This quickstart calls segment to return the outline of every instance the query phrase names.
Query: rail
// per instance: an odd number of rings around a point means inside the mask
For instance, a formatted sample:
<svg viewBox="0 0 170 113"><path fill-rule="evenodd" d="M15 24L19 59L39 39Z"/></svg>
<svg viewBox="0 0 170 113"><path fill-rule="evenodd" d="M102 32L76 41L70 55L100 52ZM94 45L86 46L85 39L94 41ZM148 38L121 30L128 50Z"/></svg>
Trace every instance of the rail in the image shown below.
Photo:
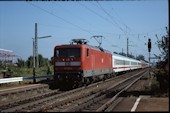
<svg viewBox="0 0 170 113"><path fill-rule="evenodd" d="M5 78L1 78L0 80L0 84L8 83L15 82L25 81L29 80L33 80L33 76L30 76L26 77L19 77ZM54 76L52 75L42 75L40 76L35 76L36 79L48 78L52 78Z"/></svg>

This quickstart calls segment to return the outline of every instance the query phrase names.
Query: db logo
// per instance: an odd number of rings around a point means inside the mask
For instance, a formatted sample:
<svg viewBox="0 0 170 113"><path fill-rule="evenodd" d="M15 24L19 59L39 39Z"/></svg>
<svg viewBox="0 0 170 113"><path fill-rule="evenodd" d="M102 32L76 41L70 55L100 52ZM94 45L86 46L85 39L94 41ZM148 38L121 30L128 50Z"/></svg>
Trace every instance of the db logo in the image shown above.
<svg viewBox="0 0 170 113"><path fill-rule="evenodd" d="M69 62L65 62L66 67L67 66L70 66L71 63Z"/></svg>

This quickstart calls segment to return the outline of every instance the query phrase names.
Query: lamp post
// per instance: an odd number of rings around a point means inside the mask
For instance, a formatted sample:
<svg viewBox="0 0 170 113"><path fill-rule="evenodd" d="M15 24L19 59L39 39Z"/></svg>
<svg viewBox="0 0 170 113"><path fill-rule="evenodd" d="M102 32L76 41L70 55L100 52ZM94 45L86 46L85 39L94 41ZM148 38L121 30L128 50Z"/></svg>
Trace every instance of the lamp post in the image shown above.
<svg viewBox="0 0 170 113"><path fill-rule="evenodd" d="M37 61L37 68L39 68L39 62L38 51L38 40L37 41L36 39L37 43L34 43L37 44L37 45L35 45L35 50ZM52 36L46 36L42 37L37 37L37 39L40 39L51 37Z"/></svg>
<svg viewBox="0 0 170 113"><path fill-rule="evenodd" d="M38 52L38 39L47 38L52 36L48 36L38 37L37 34L37 23L35 23L35 38L31 38L33 39L33 83L36 83L35 74L36 76L35 71L35 67L36 69L35 65L35 63L38 69L39 65ZM36 63L35 62L35 58L36 56L37 63Z"/></svg>
<svg viewBox="0 0 170 113"><path fill-rule="evenodd" d="M35 65L35 63L38 69L39 65L38 52L38 45L35 45L38 43L35 41L38 41L37 39L38 39L47 38L52 36L45 36L43 37L36 37L38 38L36 39L37 38L33 38L33 83L36 83L35 74L35 67L36 69ZM35 56L37 60L37 62L36 64L35 62Z"/></svg>

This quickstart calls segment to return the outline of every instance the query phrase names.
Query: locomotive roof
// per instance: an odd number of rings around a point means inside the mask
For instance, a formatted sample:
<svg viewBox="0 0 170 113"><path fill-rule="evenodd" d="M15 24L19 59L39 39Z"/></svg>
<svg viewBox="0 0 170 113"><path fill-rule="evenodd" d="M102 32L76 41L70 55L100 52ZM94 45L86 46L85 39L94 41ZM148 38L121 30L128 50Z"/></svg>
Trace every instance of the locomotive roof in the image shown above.
<svg viewBox="0 0 170 113"><path fill-rule="evenodd" d="M101 51L106 52L111 54L111 52L107 50L106 50L99 46L94 46L90 45L86 44L93 49Z"/></svg>
<svg viewBox="0 0 170 113"><path fill-rule="evenodd" d="M101 47L97 46L93 46L88 44L77 44L79 45L75 44L65 44L63 45L58 45L61 46L73 46L71 47L78 46L83 46L81 45L86 46L87 46L91 48L92 49L98 50L99 51L106 52L112 54L110 51L106 50Z"/></svg>

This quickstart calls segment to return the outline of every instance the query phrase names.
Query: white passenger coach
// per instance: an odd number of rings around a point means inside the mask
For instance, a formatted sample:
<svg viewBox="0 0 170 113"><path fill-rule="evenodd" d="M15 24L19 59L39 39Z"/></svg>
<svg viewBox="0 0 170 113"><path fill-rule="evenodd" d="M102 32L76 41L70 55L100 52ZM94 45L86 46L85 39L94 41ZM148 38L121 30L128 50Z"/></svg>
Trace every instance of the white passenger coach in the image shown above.
<svg viewBox="0 0 170 113"><path fill-rule="evenodd" d="M115 72L119 72L131 70L142 68L141 61L134 59L130 58L120 55L113 53L112 56L112 63L113 71Z"/></svg>

